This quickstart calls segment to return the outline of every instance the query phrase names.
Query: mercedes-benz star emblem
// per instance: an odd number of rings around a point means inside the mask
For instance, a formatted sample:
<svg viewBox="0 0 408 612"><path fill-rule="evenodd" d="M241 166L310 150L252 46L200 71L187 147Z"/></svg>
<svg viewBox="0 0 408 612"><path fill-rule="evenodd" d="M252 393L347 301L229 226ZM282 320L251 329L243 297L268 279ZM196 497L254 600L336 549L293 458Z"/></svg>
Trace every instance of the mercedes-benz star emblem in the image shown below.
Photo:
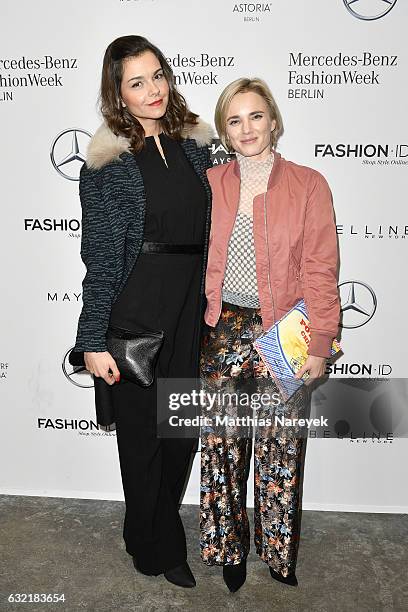
<svg viewBox="0 0 408 612"><path fill-rule="evenodd" d="M78 128L72 128L63 131L57 135L52 144L50 153L51 161L55 169L60 175L69 180L78 181L80 168L85 160L85 156L82 152L86 150L87 145L92 135L85 130Z"/></svg>
<svg viewBox="0 0 408 612"><path fill-rule="evenodd" d="M373 289L363 282L357 281L346 281L339 284L341 304L341 310L343 314L343 320L341 324L343 328L358 328L368 323L375 313L377 305L377 299Z"/></svg>
<svg viewBox="0 0 408 612"><path fill-rule="evenodd" d="M92 388L94 384L92 375L82 366L73 366L69 363L68 356L72 349L69 349L64 356L62 364L62 369L64 374L69 381L76 386L84 388Z"/></svg>
<svg viewBox="0 0 408 612"><path fill-rule="evenodd" d="M377 20L389 13L398 0L343 0L344 3L349 12L355 17L362 20Z"/></svg>

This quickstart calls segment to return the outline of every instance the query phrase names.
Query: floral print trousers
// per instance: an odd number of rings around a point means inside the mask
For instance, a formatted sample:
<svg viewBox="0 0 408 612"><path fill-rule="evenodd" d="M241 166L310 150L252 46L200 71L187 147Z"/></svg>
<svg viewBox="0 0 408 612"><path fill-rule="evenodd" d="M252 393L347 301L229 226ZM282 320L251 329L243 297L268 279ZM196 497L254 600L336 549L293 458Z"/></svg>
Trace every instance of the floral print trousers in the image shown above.
<svg viewBox="0 0 408 612"><path fill-rule="evenodd" d="M305 386L284 404L276 386L251 343L263 332L260 310L223 303L222 313L216 328L208 328L203 338L201 361L201 377L203 388L207 391L237 392L254 393L260 389L280 398L279 404L258 406L257 417L259 425L247 430L232 426L219 432L215 426L203 426L201 434L200 543L202 560L209 565L231 565L240 563L248 554L250 545L249 523L246 508L247 482L252 451L252 437L254 442L254 539L256 550L261 559L276 572L285 577L295 573L300 527L300 496L306 439L299 434L299 429L274 425L262 426L262 417L280 415L300 418L307 402L307 391ZM212 414L220 408L214 406ZM224 409L223 415L230 409Z"/></svg>

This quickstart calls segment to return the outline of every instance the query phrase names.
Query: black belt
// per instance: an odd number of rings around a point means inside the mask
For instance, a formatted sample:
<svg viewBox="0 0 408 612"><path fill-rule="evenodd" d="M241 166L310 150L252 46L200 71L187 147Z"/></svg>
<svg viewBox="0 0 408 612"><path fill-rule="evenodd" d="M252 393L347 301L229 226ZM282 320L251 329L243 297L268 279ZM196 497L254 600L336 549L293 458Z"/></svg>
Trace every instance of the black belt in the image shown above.
<svg viewBox="0 0 408 612"><path fill-rule="evenodd" d="M172 243L152 242L144 242L141 249L141 253L146 254L168 253L175 254L195 254L204 252L204 244L176 244Z"/></svg>

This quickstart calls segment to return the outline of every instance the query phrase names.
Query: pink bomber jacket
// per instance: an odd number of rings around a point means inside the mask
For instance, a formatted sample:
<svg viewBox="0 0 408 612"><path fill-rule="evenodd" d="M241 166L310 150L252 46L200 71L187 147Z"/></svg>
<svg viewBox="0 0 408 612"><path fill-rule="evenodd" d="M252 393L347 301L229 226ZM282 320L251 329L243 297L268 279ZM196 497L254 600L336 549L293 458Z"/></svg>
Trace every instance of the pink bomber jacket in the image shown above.
<svg viewBox="0 0 408 612"><path fill-rule="evenodd" d="M268 329L274 322L278 320L301 298L305 299L310 321L311 339L308 351L310 355L329 357L332 339L337 336L340 312L340 307L337 283L338 265L338 247L331 192L323 175L312 169L286 160L275 151L275 159L268 183L267 193L255 196L253 206L253 224L258 292L264 329ZM208 169L207 174L213 194L212 218L206 278L206 290L207 304L204 321L213 328L217 323L222 309L222 288L226 266L229 240L233 229L238 208L240 188L240 175L238 161L234 161Z"/></svg>

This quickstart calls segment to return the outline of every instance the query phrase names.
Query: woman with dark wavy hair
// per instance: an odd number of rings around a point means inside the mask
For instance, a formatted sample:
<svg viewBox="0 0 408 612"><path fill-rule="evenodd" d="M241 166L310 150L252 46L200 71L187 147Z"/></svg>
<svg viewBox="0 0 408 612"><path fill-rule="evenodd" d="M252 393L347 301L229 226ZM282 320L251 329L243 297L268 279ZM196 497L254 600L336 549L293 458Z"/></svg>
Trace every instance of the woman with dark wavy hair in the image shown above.
<svg viewBox="0 0 408 612"><path fill-rule="evenodd" d="M158 439L157 434L156 378L192 378L198 375L199 341L204 300L204 278L210 219L210 191L205 171L211 166L208 148L212 130L188 109L185 100L175 87L172 70L160 50L141 36L125 36L115 40L105 50L99 106L105 121L92 138L80 177L80 194L83 213L81 255L87 269L83 284L83 306L79 321L74 352L83 352L86 369L95 376L95 383L109 386L113 408L110 422L115 423L126 509L123 532L126 548L137 570L148 575L164 574L167 580L179 586L192 587L196 583L187 562L186 539L178 508L196 441L191 439ZM115 360L107 349L106 336L109 325L134 331L141 329L164 331L164 341L156 366L154 383L146 388L121 377Z"/></svg>

